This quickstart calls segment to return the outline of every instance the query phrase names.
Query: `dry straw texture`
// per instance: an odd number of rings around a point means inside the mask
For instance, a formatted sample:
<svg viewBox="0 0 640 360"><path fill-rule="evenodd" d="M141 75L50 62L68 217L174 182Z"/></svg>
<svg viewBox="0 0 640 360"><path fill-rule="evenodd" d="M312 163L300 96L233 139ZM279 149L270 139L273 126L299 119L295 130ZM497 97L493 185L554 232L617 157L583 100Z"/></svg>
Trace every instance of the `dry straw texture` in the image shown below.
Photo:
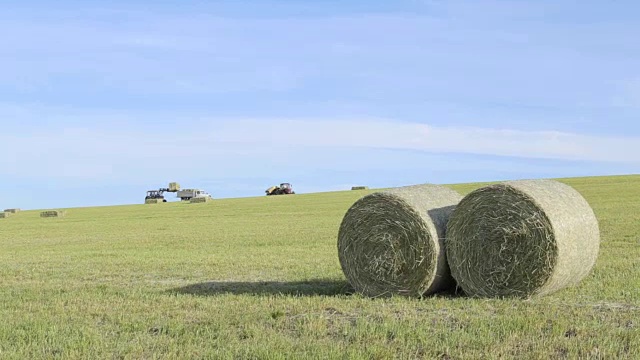
<svg viewBox="0 0 640 360"><path fill-rule="evenodd" d="M46 218L55 217L63 217L66 215L66 211L62 210L51 210L47 211L44 211L40 213L40 217Z"/></svg>
<svg viewBox="0 0 640 360"><path fill-rule="evenodd" d="M364 190L369 189L368 186L355 186L350 190Z"/></svg>
<svg viewBox="0 0 640 360"><path fill-rule="evenodd" d="M578 283L589 274L598 257L600 240L598 222L589 204L576 190L560 182L549 180L528 180L507 182L481 188L469 194L460 202L448 224L446 251L452 274L466 295L484 297L533 297L546 295Z"/></svg>
<svg viewBox="0 0 640 360"><path fill-rule="evenodd" d="M208 202L212 200L212 198L208 197L195 197L190 199L190 203L204 203Z"/></svg>
<svg viewBox="0 0 640 360"><path fill-rule="evenodd" d="M21 209L14 208L16 209L5 209L4 212L9 213L15 214L21 211L19 210Z"/></svg>
<svg viewBox="0 0 640 360"><path fill-rule="evenodd" d="M173 192L178 191L180 190L180 186L179 183L175 182L171 182L169 185L169 190Z"/></svg>
<svg viewBox="0 0 640 360"><path fill-rule="evenodd" d="M339 228L338 243L339 260L343 271L348 280L357 292L373 297L388 296L393 294L416 297L426 295L454 286L446 261L443 245L444 234L448 217L462 197L457 192L441 186L433 185L418 185L393 189L368 195L355 202L345 215Z"/></svg>

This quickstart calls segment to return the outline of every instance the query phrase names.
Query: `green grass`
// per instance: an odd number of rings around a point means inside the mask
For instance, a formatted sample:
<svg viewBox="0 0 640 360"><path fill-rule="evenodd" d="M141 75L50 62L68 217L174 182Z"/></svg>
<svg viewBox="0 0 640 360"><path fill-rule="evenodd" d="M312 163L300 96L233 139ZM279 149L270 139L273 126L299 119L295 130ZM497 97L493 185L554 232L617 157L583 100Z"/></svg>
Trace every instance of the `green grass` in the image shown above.
<svg viewBox="0 0 640 360"><path fill-rule="evenodd" d="M0 222L0 359L74 358L114 358L118 359L163 358L237 358L276 359L309 358L337 359L436 358L446 359L501 358L640 358L640 176L562 179L580 191L593 207L600 222L603 242L599 259L593 273L579 285L538 300L481 300L445 295L422 299L391 298L374 300L351 294L339 265L336 244L338 227L346 209L361 196L375 190L222 200L204 204L168 204L69 209L65 218L41 219L38 211L24 211ZM477 188L480 184L451 186L463 194Z"/></svg>

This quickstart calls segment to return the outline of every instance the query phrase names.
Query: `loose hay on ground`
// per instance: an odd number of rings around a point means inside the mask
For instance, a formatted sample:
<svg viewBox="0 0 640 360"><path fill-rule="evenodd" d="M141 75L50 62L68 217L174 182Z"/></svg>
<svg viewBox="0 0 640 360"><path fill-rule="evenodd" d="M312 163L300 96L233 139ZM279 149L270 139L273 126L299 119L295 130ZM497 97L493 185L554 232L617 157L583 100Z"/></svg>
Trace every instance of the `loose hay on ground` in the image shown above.
<svg viewBox="0 0 640 360"><path fill-rule="evenodd" d="M454 286L446 261L443 243L448 217L463 196L452 190L438 185L417 185L393 189L368 195L355 202L345 215L339 228L338 243L339 260L345 276L357 292L373 297L387 296L395 294L416 297L431 294Z"/></svg>
<svg viewBox="0 0 640 360"><path fill-rule="evenodd" d="M40 213L40 217L44 218L57 217L62 217L66 216L66 211L62 210L51 210L47 211L44 211Z"/></svg>
<svg viewBox="0 0 640 360"><path fill-rule="evenodd" d="M452 274L463 291L470 296L491 297L532 297L545 295L578 283L589 274L598 257L600 240L598 222L589 204L576 190L562 183L551 180L527 180L506 182L481 188L467 195L459 204L450 219L447 232L446 251Z"/></svg>

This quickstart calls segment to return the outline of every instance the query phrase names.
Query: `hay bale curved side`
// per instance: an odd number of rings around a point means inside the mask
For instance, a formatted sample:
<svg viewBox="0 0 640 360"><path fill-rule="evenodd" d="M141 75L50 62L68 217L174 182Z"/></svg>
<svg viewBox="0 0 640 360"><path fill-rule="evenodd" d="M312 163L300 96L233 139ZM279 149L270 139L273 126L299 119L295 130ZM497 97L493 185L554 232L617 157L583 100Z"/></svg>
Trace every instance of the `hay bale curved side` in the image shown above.
<svg viewBox="0 0 640 360"><path fill-rule="evenodd" d="M600 235L598 222L589 204L576 190L565 184L552 180L524 180L506 182L481 188L467 195L460 203L452 215L448 225L446 244L447 257L453 276L465 293L471 296L490 297L535 297L549 294L578 283L588 275L595 264L599 253Z"/></svg>
<svg viewBox="0 0 640 360"><path fill-rule="evenodd" d="M431 294L454 286L446 261L443 241L449 216L463 196L454 191L439 185L415 185L378 192L365 196L354 203L346 213L339 228L338 241L339 260L344 274L356 291L370 297L390 296L395 294L416 297Z"/></svg>

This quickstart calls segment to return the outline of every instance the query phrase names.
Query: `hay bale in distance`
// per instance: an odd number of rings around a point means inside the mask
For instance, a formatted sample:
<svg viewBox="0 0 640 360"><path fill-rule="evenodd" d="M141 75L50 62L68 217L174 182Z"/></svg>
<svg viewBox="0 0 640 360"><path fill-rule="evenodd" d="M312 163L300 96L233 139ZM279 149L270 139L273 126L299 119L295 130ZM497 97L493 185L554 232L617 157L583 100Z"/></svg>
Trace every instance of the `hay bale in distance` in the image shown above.
<svg viewBox="0 0 640 360"><path fill-rule="evenodd" d="M19 208L15 208L13 209L5 209L4 212L6 213L10 213L15 214L21 211L20 210Z"/></svg>
<svg viewBox="0 0 640 360"><path fill-rule="evenodd" d="M198 203L204 203L209 202L213 200L211 197L207 196L205 197L195 197L190 199L189 203L193 203L191 204Z"/></svg>
<svg viewBox="0 0 640 360"><path fill-rule="evenodd" d="M163 199L145 199L145 204L156 204L163 203Z"/></svg>
<svg viewBox="0 0 640 360"><path fill-rule="evenodd" d="M47 210L49 211L44 211L40 213L40 217L44 218L59 217L63 217L66 215L66 211L62 210Z"/></svg>
<svg viewBox="0 0 640 360"><path fill-rule="evenodd" d="M176 192L180 190L180 184L176 182L173 182L169 183L169 191L174 192Z"/></svg>
<svg viewBox="0 0 640 360"><path fill-rule="evenodd" d="M355 186L350 189L352 190L366 190L370 188L367 186Z"/></svg>
<svg viewBox="0 0 640 360"><path fill-rule="evenodd" d="M6 212L0 212L0 218L8 218L11 214L12 213Z"/></svg>
<svg viewBox="0 0 640 360"><path fill-rule="evenodd" d="M546 295L578 283L589 274L596 261L599 252L600 238L598 222L589 204L578 192L569 186L553 180L525 180L507 182L483 187L467 195L459 204L450 219L447 232L446 251L452 274L464 292L469 296L488 297L519 297L526 298Z"/></svg>
<svg viewBox="0 0 640 360"><path fill-rule="evenodd" d="M356 291L370 297L397 295L416 297L430 294L455 286L446 262L443 244L448 217L462 197L458 192L437 185L415 185L388 190L367 195L354 203L345 215L339 228L338 243L339 260L344 274Z"/></svg>

